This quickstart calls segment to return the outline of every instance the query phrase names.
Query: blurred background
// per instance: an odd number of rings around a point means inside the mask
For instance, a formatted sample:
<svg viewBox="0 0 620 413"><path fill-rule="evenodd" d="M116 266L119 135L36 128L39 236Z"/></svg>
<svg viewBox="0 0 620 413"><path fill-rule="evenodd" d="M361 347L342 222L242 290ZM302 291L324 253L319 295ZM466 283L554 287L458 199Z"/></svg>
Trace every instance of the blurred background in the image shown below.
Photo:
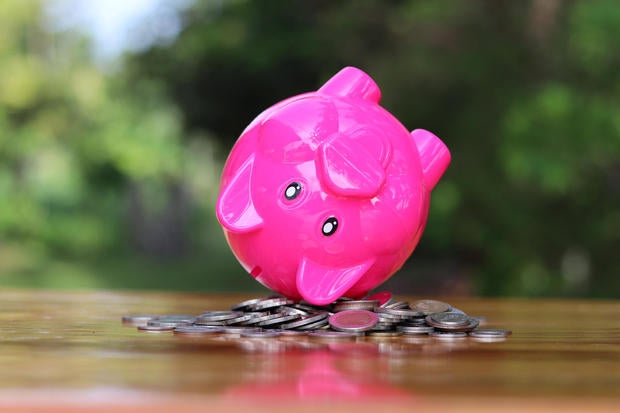
<svg viewBox="0 0 620 413"><path fill-rule="evenodd" d="M383 105L410 129L427 128L442 138L453 153L453 162L433 194L429 221L423 239L406 266L381 288L420 295L553 296L620 297L620 4L614 0L429 1L425 0L196 0L1 0L0 5L0 287L145 289L267 292L242 270L229 250L213 212L221 169L229 150L244 127L263 109L286 97L315 89L343 66L354 65L368 72L383 90Z"/></svg>

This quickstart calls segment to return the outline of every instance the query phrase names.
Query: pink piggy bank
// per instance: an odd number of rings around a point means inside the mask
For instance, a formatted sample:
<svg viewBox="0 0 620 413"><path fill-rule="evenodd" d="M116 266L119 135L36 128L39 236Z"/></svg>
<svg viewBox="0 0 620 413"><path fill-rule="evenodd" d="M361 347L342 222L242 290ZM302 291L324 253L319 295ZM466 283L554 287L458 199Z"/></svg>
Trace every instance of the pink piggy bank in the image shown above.
<svg viewBox="0 0 620 413"><path fill-rule="evenodd" d="M359 69L347 66L329 80L317 91L299 95L280 102L260 114L244 131L234 146L224 167L216 212L230 247L244 268L259 282L274 291L296 300L303 299L315 305L328 304L342 296L360 298L395 273L412 253L422 234L427 220L431 192L451 161L450 153L441 140L431 133L420 129L410 132L379 104L381 93L374 81Z"/></svg>

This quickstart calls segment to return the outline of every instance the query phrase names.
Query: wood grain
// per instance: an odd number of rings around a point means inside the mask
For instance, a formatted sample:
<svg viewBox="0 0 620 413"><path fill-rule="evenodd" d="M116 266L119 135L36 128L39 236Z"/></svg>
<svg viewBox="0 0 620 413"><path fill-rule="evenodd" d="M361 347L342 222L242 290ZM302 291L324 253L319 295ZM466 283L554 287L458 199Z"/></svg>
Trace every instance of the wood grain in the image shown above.
<svg viewBox="0 0 620 413"><path fill-rule="evenodd" d="M6 290L0 293L0 409L7 411L234 411L305 412L327 407L332 411L411 411L415 409L443 411L618 411L620 404L620 302L495 299L447 299L450 303L471 315L487 317L486 326L510 329L514 334L504 342L482 343L468 339L446 343L432 339L363 339L353 343L326 343L309 340L243 340L226 336L208 339L185 338L167 333L142 333L121 324L122 315L144 313L167 314L198 314L207 310L226 309L248 296L185 294Z"/></svg>

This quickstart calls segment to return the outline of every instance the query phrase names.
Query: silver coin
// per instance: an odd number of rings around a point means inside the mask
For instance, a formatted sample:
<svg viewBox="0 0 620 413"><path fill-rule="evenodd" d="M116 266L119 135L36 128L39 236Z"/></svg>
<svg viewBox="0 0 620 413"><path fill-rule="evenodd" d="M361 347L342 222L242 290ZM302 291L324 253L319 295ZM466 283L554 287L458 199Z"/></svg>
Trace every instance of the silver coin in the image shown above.
<svg viewBox="0 0 620 413"><path fill-rule="evenodd" d="M243 323L243 325L248 326L255 326L262 322L281 317L283 317L279 314L267 313L264 315L255 317Z"/></svg>
<svg viewBox="0 0 620 413"><path fill-rule="evenodd" d="M471 340L476 342L485 343L495 343L502 342L506 341L506 337L470 337Z"/></svg>
<svg viewBox="0 0 620 413"><path fill-rule="evenodd" d="M449 311L452 307L447 303L441 301L426 299L424 300L419 300L410 305L413 310L420 311L426 315L427 315Z"/></svg>
<svg viewBox="0 0 620 413"><path fill-rule="evenodd" d="M157 316L152 320L156 320L164 322L187 322L192 323L196 320L196 316L190 315L164 315L160 316Z"/></svg>
<svg viewBox="0 0 620 413"><path fill-rule="evenodd" d="M482 338L505 338L511 335L513 333L509 330L497 329L477 329L479 330L474 330L468 333L471 337Z"/></svg>
<svg viewBox="0 0 620 413"><path fill-rule="evenodd" d="M173 331L175 327L173 326L161 326L145 325L147 326L142 325L137 327L137 330L141 332L158 333L165 332L169 332Z"/></svg>
<svg viewBox="0 0 620 413"><path fill-rule="evenodd" d="M173 327L188 326L192 325L192 322L180 321L168 321L156 319L153 319L147 322L147 326L160 327Z"/></svg>
<svg viewBox="0 0 620 413"><path fill-rule="evenodd" d="M281 333L279 331L275 330L258 330L254 331L247 331L240 333L241 337L248 338L272 338L279 337Z"/></svg>
<svg viewBox="0 0 620 413"><path fill-rule="evenodd" d="M196 319L195 322L202 324L205 324L211 322L221 322L243 316L245 314L240 311L209 311L199 315Z"/></svg>
<svg viewBox="0 0 620 413"><path fill-rule="evenodd" d="M238 325L245 326L250 326L255 324L260 321L257 321L258 318L266 316L271 315L271 313L267 311L263 311L265 312L246 312L244 315L250 316L249 317L246 321L240 322L239 321Z"/></svg>
<svg viewBox="0 0 620 413"><path fill-rule="evenodd" d="M467 333L461 332L448 332L434 331L428 334L430 336L436 339L445 340L450 340L467 338Z"/></svg>
<svg viewBox="0 0 620 413"><path fill-rule="evenodd" d="M278 313L285 315L293 315L293 314L301 316L306 316L312 314L308 311L304 310L294 307L290 306L283 306L278 308Z"/></svg>
<svg viewBox="0 0 620 413"><path fill-rule="evenodd" d="M272 314L264 314L266 315L257 316L253 317L248 320L238 324L237 325L241 327L254 327L259 323L262 321L268 320L268 317L274 315Z"/></svg>
<svg viewBox="0 0 620 413"><path fill-rule="evenodd" d="M392 323L390 323L378 322L372 329L372 331L390 331L395 330L396 324Z"/></svg>
<svg viewBox="0 0 620 413"><path fill-rule="evenodd" d="M403 320L400 316L382 313L376 313L379 318L379 321L383 323L391 323L393 324L400 323L407 320Z"/></svg>
<svg viewBox="0 0 620 413"><path fill-rule="evenodd" d="M231 307L232 312L233 311L244 311L250 308L255 304L264 299L260 298L255 298L253 299L246 300L244 301L236 304Z"/></svg>
<svg viewBox="0 0 620 413"><path fill-rule="evenodd" d="M290 305L287 306L290 307L302 310L307 312L311 314L312 313L320 312L325 311L324 307L319 307L311 305L312 304L301 302L303 303L298 303Z"/></svg>
<svg viewBox="0 0 620 413"><path fill-rule="evenodd" d="M387 317L386 318L384 314L377 314L379 317L379 323L377 324L383 325L387 325L394 326L403 322L404 321L399 318L391 318Z"/></svg>
<svg viewBox="0 0 620 413"><path fill-rule="evenodd" d="M372 312L364 310L348 310L344 311L338 312L329 317L328 322L333 329L338 331L353 332L362 332L371 330L378 322L379 320L378 316Z"/></svg>
<svg viewBox="0 0 620 413"><path fill-rule="evenodd" d="M421 335L428 334L434 331L434 328L430 326L408 326L402 325L397 327L398 331L400 331L404 334L413 335Z"/></svg>
<svg viewBox="0 0 620 413"><path fill-rule="evenodd" d="M264 314L259 316L255 316L250 319L239 324L241 326L257 326L258 323L274 318L276 318L280 315L276 314L266 313Z"/></svg>
<svg viewBox="0 0 620 413"><path fill-rule="evenodd" d="M351 332L347 332L324 330L319 331L313 331L308 333L308 337L315 339L340 340L353 340L360 336L359 334Z"/></svg>
<svg viewBox="0 0 620 413"><path fill-rule="evenodd" d="M434 325L433 327L437 330L441 331L456 332L469 332L473 330L477 327L479 323L477 319L470 318L469 324L465 325L447 326L449 325Z"/></svg>
<svg viewBox="0 0 620 413"><path fill-rule="evenodd" d="M291 315L287 315L275 314L279 317L271 318L269 319L258 323L257 325L261 327L273 327L278 326L282 324L296 320L300 318L300 316L296 314Z"/></svg>
<svg viewBox="0 0 620 413"><path fill-rule="evenodd" d="M443 312L441 313L435 313L430 315L426 317L426 322L430 325L435 327L439 326L440 327L461 326L469 324L471 320L470 317L464 314L448 312Z"/></svg>
<svg viewBox="0 0 620 413"><path fill-rule="evenodd" d="M389 308L386 307L382 308L376 308L376 312L383 315L396 318L400 318L402 320L413 318L420 318L425 315L421 312L408 309L404 309Z"/></svg>
<svg viewBox="0 0 620 413"><path fill-rule="evenodd" d="M361 310L374 311L379 305L379 301L375 300L351 300L338 302L333 306L333 312L338 312L348 310Z"/></svg>
<svg viewBox="0 0 620 413"><path fill-rule="evenodd" d="M223 328L219 327L203 326L182 326L180 327L175 327L173 331L175 335L176 334L189 335L208 335L215 334L223 332Z"/></svg>
<svg viewBox="0 0 620 413"><path fill-rule="evenodd" d="M122 323L126 325L136 326L141 325L146 325L148 321L159 316L155 315L149 314L140 314L138 315L126 315L122 317Z"/></svg>
<svg viewBox="0 0 620 413"><path fill-rule="evenodd" d="M381 306L385 308L398 309L409 309L410 307L408 302L404 301L394 301L396 302L388 303L387 305Z"/></svg>
<svg viewBox="0 0 620 413"><path fill-rule="evenodd" d="M213 321L203 320L199 318L193 323L193 325L204 326L224 326L226 325L225 321Z"/></svg>
<svg viewBox="0 0 620 413"><path fill-rule="evenodd" d="M327 312L318 313L313 315L302 317L298 320L288 323L282 324L280 327L283 329L295 329L304 326L320 322L327 319L329 314ZM328 323L322 324L324 325Z"/></svg>
<svg viewBox="0 0 620 413"><path fill-rule="evenodd" d="M252 319L257 316L252 313L244 313L244 314L238 317L222 321L224 325L230 325L241 324Z"/></svg>
<svg viewBox="0 0 620 413"><path fill-rule="evenodd" d="M268 298L259 300L257 303L253 304L248 307L249 308L256 311L265 310L275 308L286 305L293 304L294 301L284 297L270 297Z"/></svg>
<svg viewBox="0 0 620 413"><path fill-rule="evenodd" d="M309 324L304 325L296 328L298 330L309 331L323 329L329 325L327 319L322 319L322 320Z"/></svg>

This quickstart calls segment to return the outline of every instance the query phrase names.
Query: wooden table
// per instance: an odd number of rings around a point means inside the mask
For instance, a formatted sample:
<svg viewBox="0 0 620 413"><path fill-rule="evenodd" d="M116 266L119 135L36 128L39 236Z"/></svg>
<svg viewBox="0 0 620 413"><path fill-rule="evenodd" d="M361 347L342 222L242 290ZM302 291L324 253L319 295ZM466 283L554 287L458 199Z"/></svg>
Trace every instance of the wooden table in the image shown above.
<svg viewBox="0 0 620 413"><path fill-rule="evenodd" d="M209 339L188 338L168 333L143 333L121 324L122 315L139 313L198 314L206 310L226 309L248 296L184 294L96 292L58 292L7 290L0 292L0 410L22 412L132 411L165 412L190 411L339 412L450 411L620 411L620 301L575 301L484 299L450 299L446 301L472 315L487 317L490 326L512 329L513 335L504 342L482 343L467 339L445 343L431 338L360 339L356 342L319 342L305 338L299 341L278 339L255 340L221 336Z"/></svg>

